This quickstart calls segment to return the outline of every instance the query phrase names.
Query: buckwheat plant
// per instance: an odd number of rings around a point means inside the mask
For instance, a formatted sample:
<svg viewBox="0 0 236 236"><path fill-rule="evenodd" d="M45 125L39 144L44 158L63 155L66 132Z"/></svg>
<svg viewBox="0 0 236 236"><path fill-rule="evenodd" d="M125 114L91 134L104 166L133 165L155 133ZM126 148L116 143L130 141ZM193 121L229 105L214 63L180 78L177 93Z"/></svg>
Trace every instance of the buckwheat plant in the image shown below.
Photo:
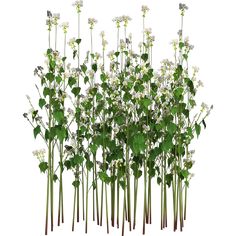
<svg viewBox="0 0 236 236"><path fill-rule="evenodd" d="M101 47L94 49L94 29L98 21L93 18L88 18L88 26L82 26L80 18L84 1L76 1L73 6L77 15L77 29L76 36L68 40L69 22L60 23L60 15L47 11L48 48L45 54L45 65L36 67L34 73L37 77L36 88L38 96L38 104L34 105L31 98L27 95L30 108L29 112L22 114L33 128L33 134L35 139L40 137L45 145L45 149L36 150L32 154L38 159L40 172L47 176L46 197L45 234L48 235L48 222L50 217L51 232L54 227L54 211L55 199L58 200L58 214L57 223L59 227L64 221L64 210L63 175L66 169L74 175L71 184L73 192L72 211L72 231L75 231L75 222L85 221L85 233L88 233L88 224L90 216L101 227L106 220L106 232L110 232L111 227L120 228L124 236L126 223L130 231L136 229L137 212L142 210L142 233L145 234L147 224L156 223L152 215L153 184L157 183L160 187L160 197L155 196L160 202L161 229L167 228L170 202L172 202L173 226L174 232L179 228L182 232L187 214L187 200L191 178L193 177L192 168L195 162L193 156L195 152L192 146L192 141L199 136L213 107L203 103L199 106L195 98L198 91L204 83L197 79L199 68L189 66L189 58L194 47L183 33L184 16L188 8L185 4L179 3L180 19L180 27L177 38L170 43L173 49L173 60L166 59L162 60L159 68L154 68L152 62L155 37L152 33L152 29L146 26L146 18L150 9L146 6L141 6L142 28L142 39L138 46L138 53L134 51L133 36L129 29L131 18L125 15L113 19L117 36L117 40L114 50L107 51L107 38L104 30L100 34ZM81 27L87 27L90 39L90 47L85 55L81 55ZM62 51L58 50L58 30L62 30ZM89 214L89 205L90 193L92 198L92 215ZM58 199L54 194L55 186L58 186ZM139 187L140 182L143 186L141 195ZM68 55L73 55L70 63Z"/></svg>

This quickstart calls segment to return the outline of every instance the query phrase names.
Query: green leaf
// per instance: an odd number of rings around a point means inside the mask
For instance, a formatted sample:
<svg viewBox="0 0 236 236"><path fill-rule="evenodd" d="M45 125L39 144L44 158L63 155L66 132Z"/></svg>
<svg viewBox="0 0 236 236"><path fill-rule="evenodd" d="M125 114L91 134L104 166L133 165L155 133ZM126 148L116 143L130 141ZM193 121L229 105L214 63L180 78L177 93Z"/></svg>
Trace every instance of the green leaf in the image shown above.
<svg viewBox="0 0 236 236"><path fill-rule="evenodd" d="M92 63L92 68L95 73L97 72L97 64L95 62L93 65Z"/></svg>
<svg viewBox="0 0 236 236"><path fill-rule="evenodd" d="M41 162L39 165L40 171L44 173L45 173L48 168L48 163L46 162Z"/></svg>
<svg viewBox="0 0 236 236"><path fill-rule="evenodd" d="M171 183L173 179L173 174L166 174L165 177L165 181L169 188L171 185Z"/></svg>
<svg viewBox="0 0 236 236"><path fill-rule="evenodd" d="M84 158L81 156L77 154L73 157L73 163L75 166L80 165L83 163Z"/></svg>
<svg viewBox="0 0 236 236"><path fill-rule="evenodd" d="M182 96L184 89L181 87L179 87L175 89L173 93L174 93L174 95L175 99L180 100Z"/></svg>
<svg viewBox="0 0 236 236"><path fill-rule="evenodd" d="M56 129L56 133L57 137L61 143L67 138L67 131L65 127L57 127Z"/></svg>
<svg viewBox="0 0 236 236"><path fill-rule="evenodd" d="M45 76L47 79L48 80L50 81L48 82L53 82L55 77L53 73L50 72L45 75Z"/></svg>
<svg viewBox="0 0 236 236"><path fill-rule="evenodd" d="M159 186L162 182L162 178L158 176L157 178L157 182Z"/></svg>
<svg viewBox="0 0 236 236"><path fill-rule="evenodd" d="M189 171L187 170L182 170L181 173L181 177L182 175L181 179L185 179L183 178L187 179L189 175Z"/></svg>
<svg viewBox="0 0 236 236"><path fill-rule="evenodd" d="M79 95L80 91L80 87L74 87L71 91L74 95L76 97Z"/></svg>
<svg viewBox="0 0 236 236"><path fill-rule="evenodd" d="M145 108L147 108L152 104L151 100L147 98L143 98L142 101L143 104Z"/></svg>
<svg viewBox="0 0 236 236"><path fill-rule="evenodd" d="M58 177L55 173L53 176L53 180L55 183L58 179Z"/></svg>
<svg viewBox="0 0 236 236"><path fill-rule="evenodd" d="M171 122L167 124L167 129L170 134L174 134L175 133L177 129L177 125Z"/></svg>
<svg viewBox="0 0 236 236"><path fill-rule="evenodd" d="M79 45L81 43L82 39L79 38L78 40L77 38L75 42Z"/></svg>
<svg viewBox="0 0 236 236"><path fill-rule="evenodd" d="M88 160L86 162L86 168L90 171L93 167L94 165L92 161Z"/></svg>
<svg viewBox="0 0 236 236"><path fill-rule="evenodd" d="M87 70L87 67L84 63L82 66L81 64L81 69L84 74Z"/></svg>
<svg viewBox="0 0 236 236"><path fill-rule="evenodd" d="M39 107L42 109L45 104L46 106L46 102L45 99L41 98L39 100Z"/></svg>
<svg viewBox="0 0 236 236"><path fill-rule="evenodd" d="M75 83L76 85L76 79L73 77L69 77L68 82L69 86L72 87Z"/></svg>
<svg viewBox="0 0 236 236"><path fill-rule="evenodd" d="M63 110L57 110L53 112L53 116L58 123L61 123L64 119L64 114Z"/></svg>
<svg viewBox="0 0 236 236"><path fill-rule="evenodd" d="M119 115L114 117L114 121L119 125L121 125L125 123L125 117L123 115Z"/></svg>
<svg viewBox="0 0 236 236"><path fill-rule="evenodd" d="M89 78L90 77L86 76L84 78L84 83L87 84L85 83L89 82Z"/></svg>
<svg viewBox="0 0 236 236"><path fill-rule="evenodd" d="M99 172L98 174L100 179L107 184L110 182L110 177L106 174L108 173L103 172Z"/></svg>
<svg viewBox="0 0 236 236"><path fill-rule="evenodd" d="M50 95L50 89L47 87L45 87L43 91L44 98L45 97L47 96Z"/></svg>
<svg viewBox="0 0 236 236"><path fill-rule="evenodd" d="M71 161L70 160L66 160L64 163L64 164L67 169L67 170L71 169L72 165L71 167Z"/></svg>
<svg viewBox="0 0 236 236"><path fill-rule="evenodd" d="M179 42L179 48L182 49L183 48L185 44L183 42Z"/></svg>
<svg viewBox="0 0 236 236"><path fill-rule="evenodd" d="M195 129L197 136L198 137L199 137L201 130L201 126L199 124L195 123Z"/></svg>
<svg viewBox="0 0 236 236"><path fill-rule="evenodd" d="M35 139L36 139L37 135L41 132L41 129L39 125L37 125L34 129L33 131Z"/></svg>
<svg viewBox="0 0 236 236"><path fill-rule="evenodd" d="M146 142L144 135L141 133L136 134L133 138L132 149L132 150L134 153L136 155L142 152L146 149L146 147L145 140Z"/></svg>
<svg viewBox="0 0 236 236"><path fill-rule="evenodd" d="M167 153L168 151L172 149L173 146L172 137L173 136L167 135L164 140L162 144L162 150Z"/></svg>
<svg viewBox="0 0 236 236"><path fill-rule="evenodd" d="M125 181L119 181L119 183L123 190L125 190L126 186L126 185Z"/></svg>
<svg viewBox="0 0 236 236"><path fill-rule="evenodd" d="M74 180L72 183L72 185L76 188L78 188L80 184L80 181L78 180Z"/></svg>
<svg viewBox="0 0 236 236"><path fill-rule="evenodd" d="M57 83L58 83L59 85L62 80L61 76L56 76L55 78Z"/></svg>
<svg viewBox="0 0 236 236"><path fill-rule="evenodd" d="M97 151L98 147L97 145L92 143L93 144L90 144L89 148L90 146L90 151L95 155Z"/></svg>
<svg viewBox="0 0 236 236"><path fill-rule="evenodd" d="M141 59L146 62L148 59L148 55L149 54L145 53L141 55Z"/></svg>
<svg viewBox="0 0 236 236"><path fill-rule="evenodd" d="M119 53L118 51L113 54L117 57L120 55L120 51Z"/></svg>
<svg viewBox="0 0 236 236"><path fill-rule="evenodd" d="M170 167L170 166L173 162L175 159L173 156L171 157L169 157L168 160L168 167Z"/></svg>

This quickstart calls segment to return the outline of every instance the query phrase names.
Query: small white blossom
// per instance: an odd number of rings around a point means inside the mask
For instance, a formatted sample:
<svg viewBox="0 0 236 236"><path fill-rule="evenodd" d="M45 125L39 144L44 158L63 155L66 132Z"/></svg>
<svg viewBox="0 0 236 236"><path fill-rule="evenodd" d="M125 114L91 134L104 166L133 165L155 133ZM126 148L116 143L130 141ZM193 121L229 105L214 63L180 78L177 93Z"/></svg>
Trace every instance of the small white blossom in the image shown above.
<svg viewBox="0 0 236 236"><path fill-rule="evenodd" d="M90 25L90 29L93 29L95 24L98 22L95 18L88 18L88 24Z"/></svg>
<svg viewBox="0 0 236 236"><path fill-rule="evenodd" d="M71 5L75 7L76 7L77 12L80 13L81 11L81 7L83 7L83 1L81 0L80 1L76 1Z"/></svg>
<svg viewBox="0 0 236 236"><path fill-rule="evenodd" d="M188 8L186 4L180 3L179 6L179 10L183 11L188 10Z"/></svg>
<svg viewBox="0 0 236 236"><path fill-rule="evenodd" d="M112 21L116 23L117 28L120 28L120 24L123 20L123 18L121 17L115 17L115 19L114 17Z"/></svg>
<svg viewBox="0 0 236 236"><path fill-rule="evenodd" d="M60 25L63 30L64 34L65 32L66 34L69 27L69 23L68 22L64 22Z"/></svg>
<svg viewBox="0 0 236 236"><path fill-rule="evenodd" d="M60 14L58 13L54 13L52 18L52 22L54 25L58 25L58 21L60 18Z"/></svg>
<svg viewBox="0 0 236 236"><path fill-rule="evenodd" d="M101 31L100 35L103 39L105 36L105 32L103 31Z"/></svg>
<svg viewBox="0 0 236 236"><path fill-rule="evenodd" d="M115 133L116 135L119 131L119 126L118 128L117 126L113 128L114 135Z"/></svg>
<svg viewBox="0 0 236 236"><path fill-rule="evenodd" d="M40 162L44 162L45 155L46 153L45 149L39 149L41 150L37 150L33 151L33 156L35 156Z"/></svg>
<svg viewBox="0 0 236 236"><path fill-rule="evenodd" d="M178 41L179 40L175 39L171 41L170 43L176 51L176 48L177 50Z"/></svg>
<svg viewBox="0 0 236 236"><path fill-rule="evenodd" d="M74 50L76 47L76 39L74 37L70 39L68 43L69 46Z"/></svg>
<svg viewBox="0 0 236 236"><path fill-rule="evenodd" d="M113 60L114 58L115 51L113 50L109 52L108 52L107 56L111 59L109 60Z"/></svg>
<svg viewBox="0 0 236 236"><path fill-rule="evenodd" d="M203 102L201 105L201 109L202 111L209 110L209 108L207 104Z"/></svg>
<svg viewBox="0 0 236 236"><path fill-rule="evenodd" d="M145 28L144 31L144 32L148 37L151 33L152 35L152 29L150 28Z"/></svg>
<svg viewBox="0 0 236 236"><path fill-rule="evenodd" d="M204 85L202 81L200 80L199 79L197 86L200 87L204 87Z"/></svg>
<svg viewBox="0 0 236 236"><path fill-rule="evenodd" d="M142 126L145 132L146 132L150 131L150 127L144 124L143 126Z"/></svg>
<svg viewBox="0 0 236 236"><path fill-rule="evenodd" d="M194 75L195 74L199 72L199 67L193 66L192 68L193 70Z"/></svg>
<svg viewBox="0 0 236 236"><path fill-rule="evenodd" d="M123 23L124 21L124 26L127 27L128 23L128 22L132 20L131 17L127 16L128 15L123 15L122 18Z"/></svg>
<svg viewBox="0 0 236 236"><path fill-rule="evenodd" d="M150 9L149 10L148 6L144 5L142 5L141 10L143 14L143 17L145 17L147 13Z"/></svg>

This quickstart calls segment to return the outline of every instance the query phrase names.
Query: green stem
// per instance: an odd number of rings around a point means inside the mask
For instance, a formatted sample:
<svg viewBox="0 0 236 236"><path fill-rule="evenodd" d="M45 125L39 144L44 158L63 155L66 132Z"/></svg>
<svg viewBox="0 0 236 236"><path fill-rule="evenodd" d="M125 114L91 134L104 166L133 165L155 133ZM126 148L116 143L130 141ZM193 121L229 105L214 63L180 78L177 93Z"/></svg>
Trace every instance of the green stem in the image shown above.
<svg viewBox="0 0 236 236"><path fill-rule="evenodd" d="M146 190L147 192L146 187L147 175L146 164L146 160L142 161L145 163L143 163L144 167L144 199L143 214L143 234L145 234L145 230L146 218L147 212L146 197Z"/></svg>
<svg viewBox="0 0 236 236"><path fill-rule="evenodd" d="M133 229L135 229L136 225L136 214L137 210L136 212L137 206L137 199L138 185L138 179L135 178L134 181L134 214L133 225Z"/></svg>
<svg viewBox="0 0 236 236"><path fill-rule="evenodd" d="M87 177L86 182L86 213L85 228L85 233L89 232L88 231L88 195L89 187L88 189L89 177L89 172L87 168L86 176L87 174L86 179Z"/></svg>
<svg viewBox="0 0 236 236"><path fill-rule="evenodd" d="M74 231L75 216L75 212L76 202L76 187L74 187L74 198L73 211L72 224L72 231Z"/></svg>
<svg viewBox="0 0 236 236"><path fill-rule="evenodd" d="M46 211L45 226L45 235L49 234L48 233L48 217L49 201L49 193L50 177L49 171L48 169L47 182L47 187L46 202Z"/></svg>
<svg viewBox="0 0 236 236"><path fill-rule="evenodd" d="M120 187L119 184L119 180L117 176L117 228L119 228L119 191Z"/></svg>
<svg viewBox="0 0 236 236"><path fill-rule="evenodd" d="M124 176L124 192L123 207L123 213L122 228L122 236L124 236L124 229L125 223L126 209L126 179Z"/></svg>
<svg viewBox="0 0 236 236"><path fill-rule="evenodd" d="M107 229L107 233L109 233L109 223L108 208L108 198L107 189L107 185L105 182L105 190L106 204L106 217Z"/></svg>
<svg viewBox="0 0 236 236"><path fill-rule="evenodd" d="M100 217L100 226L102 226L103 216L103 198L104 186L104 182L102 181L101 196L101 202Z"/></svg>

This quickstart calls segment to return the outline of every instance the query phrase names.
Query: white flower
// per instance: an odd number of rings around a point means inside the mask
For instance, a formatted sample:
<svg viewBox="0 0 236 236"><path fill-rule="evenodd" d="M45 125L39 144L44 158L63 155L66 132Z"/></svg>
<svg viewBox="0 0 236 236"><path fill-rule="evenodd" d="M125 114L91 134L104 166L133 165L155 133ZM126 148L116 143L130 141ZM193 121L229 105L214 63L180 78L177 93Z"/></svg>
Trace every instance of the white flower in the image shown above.
<svg viewBox="0 0 236 236"><path fill-rule="evenodd" d="M152 32L152 29L150 28L146 28L145 27L144 32L148 37Z"/></svg>
<svg viewBox="0 0 236 236"><path fill-rule="evenodd" d="M76 1L71 5L75 7L76 7L77 12L80 13L81 11L81 7L83 7L83 1L81 0L80 1Z"/></svg>
<svg viewBox="0 0 236 236"><path fill-rule="evenodd" d="M37 150L33 151L33 156L35 156L40 162L44 162L45 155L46 153L45 149L39 149L41 150Z"/></svg>
<svg viewBox="0 0 236 236"><path fill-rule="evenodd" d="M197 86L199 87L203 87L204 85L202 81L200 80L199 79Z"/></svg>
<svg viewBox="0 0 236 236"><path fill-rule="evenodd" d="M68 43L69 46L74 50L76 47L76 39L74 37L70 39Z"/></svg>
<svg viewBox="0 0 236 236"><path fill-rule="evenodd" d="M54 25L58 25L58 21L60 18L60 14L58 13L54 13L52 18L52 22Z"/></svg>
<svg viewBox="0 0 236 236"><path fill-rule="evenodd" d="M116 23L117 28L120 28L120 24L123 20L122 17L116 17L111 20Z"/></svg>
<svg viewBox="0 0 236 236"><path fill-rule="evenodd" d="M101 54L100 54L96 52L94 55L94 57L95 61L99 60L101 58Z"/></svg>
<svg viewBox="0 0 236 236"><path fill-rule="evenodd" d="M142 5L141 10L143 13L143 17L145 17L147 12L151 9L147 8L149 7L145 5Z"/></svg>
<svg viewBox="0 0 236 236"><path fill-rule="evenodd" d="M115 51L113 50L109 52L108 53L107 55L112 61L114 58Z"/></svg>
<svg viewBox="0 0 236 236"><path fill-rule="evenodd" d="M124 21L124 26L127 27L128 23L128 22L132 20L131 17L127 16L128 15L123 15L122 18L123 23Z"/></svg>
<svg viewBox="0 0 236 236"><path fill-rule="evenodd" d="M90 29L93 29L94 25L98 22L95 18L88 18L88 24L90 25Z"/></svg>
<svg viewBox="0 0 236 236"><path fill-rule="evenodd" d="M107 41L103 39L102 42L103 49L105 49L106 45L107 47L108 42Z"/></svg>
<svg viewBox="0 0 236 236"><path fill-rule="evenodd" d="M142 126L145 132L146 132L150 131L150 127L144 124L143 126Z"/></svg>
<svg viewBox="0 0 236 236"><path fill-rule="evenodd" d="M171 41L170 43L176 51L176 48L177 50L178 41L179 40L175 39Z"/></svg>
<svg viewBox="0 0 236 236"><path fill-rule="evenodd" d="M184 10L188 10L188 8L186 4L184 4L180 3L179 6L179 10L184 11Z"/></svg>
<svg viewBox="0 0 236 236"><path fill-rule="evenodd" d="M201 105L201 109L202 111L207 110L209 110L209 106L205 103L203 102Z"/></svg>
<svg viewBox="0 0 236 236"><path fill-rule="evenodd" d="M93 70L89 70L88 73L88 74L90 78L94 78L94 74L95 74Z"/></svg>
<svg viewBox="0 0 236 236"><path fill-rule="evenodd" d="M60 25L63 30L64 34L65 32L66 34L69 27L69 23L68 22L64 22Z"/></svg>
<svg viewBox="0 0 236 236"><path fill-rule="evenodd" d="M116 135L119 131L119 126L118 128L117 126L113 128L114 135L115 133Z"/></svg>
<svg viewBox="0 0 236 236"><path fill-rule="evenodd" d="M199 67L194 66L192 67L194 74L195 74L199 72Z"/></svg>
<svg viewBox="0 0 236 236"><path fill-rule="evenodd" d="M31 109L29 109L28 113L29 115L33 114L34 110L32 107Z"/></svg>

